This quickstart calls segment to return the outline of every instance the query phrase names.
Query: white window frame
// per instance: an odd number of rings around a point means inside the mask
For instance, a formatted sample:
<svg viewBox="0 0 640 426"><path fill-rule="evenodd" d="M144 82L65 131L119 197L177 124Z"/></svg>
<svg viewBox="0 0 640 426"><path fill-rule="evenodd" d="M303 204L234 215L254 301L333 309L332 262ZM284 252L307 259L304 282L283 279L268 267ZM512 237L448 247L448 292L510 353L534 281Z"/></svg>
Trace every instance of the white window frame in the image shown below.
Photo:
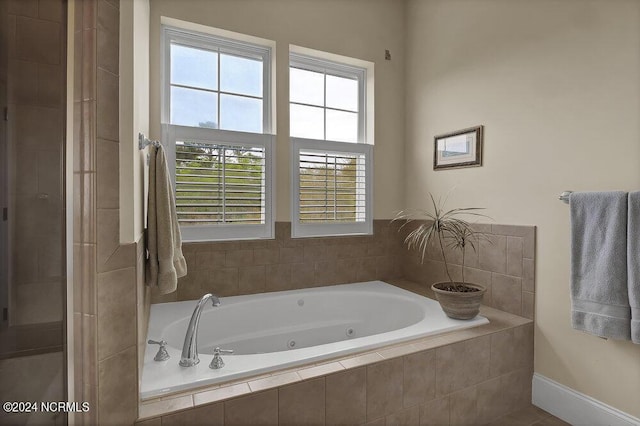
<svg viewBox="0 0 640 426"><path fill-rule="evenodd" d="M295 52L290 52L289 68L293 67L333 75L358 79L358 133L357 142L343 142L302 138L291 136L291 203L292 225L292 238L331 236L366 235L373 235L373 145L367 143L367 69ZM364 154L365 158L365 216L364 221L348 222L304 223L300 222L300 207L299 200L300 182L299 178L300 156L300 151L307 149L331 153L353 153ZM289 105L299 103L289 100ZM326 126L326 104L325 107L325 128Z"/></svg>
<svg viewBox="0 0 640 426"><path fill-rule="evenodd" d="M262 60L263 66L263 133L272 133L272 96L271 73L272 49L268 46L262 46L221 36L209 34L163 25L162 30L162 46L161 50L162 76L162 123L170 124L171 88L171 82L170 75L171 71L170 54L171 43L174 42L185 45L210 50L216 50L223 53ZM218 86L218 104L220 103L220 94L224 94ZM218 57L218 74L219 76L220 59ZM218 105L218 114L220 114L220 109Z"/></svg>
<svg viewBox="0 0 640 426"><path fill-rule="evenodd" d="M273 181L275 166L274 143L275 137L272 133L272 61L273 53L271 47L233 39L226 37L164 25L163 24L161 46L162 75L161 114L163 143L171 173L174 195L176 187L176 141L186 140L208 144L220 143L226 145L263 147L265 154L265 197L264 224L217 224L180 226L182 240L186 242L194 242L257 239L273 239L275 235L275 192ZM170 123L171 89L171 77L170 48L172 41L182 44L247 57L261 58L263 65L263 133L256 133L175 125Z"/></svg>
<svg viewBox="0 0 640 426"><path fill-rule="evenodd" d="M290 52L289 68L293 67L316 72L329 74L341 77L358 79L358 132L357 143L366 143L367 137L366 132L367 128L366 105L366 92L367 70L364 68L347 65L298 53ZM325 141L326 139L326 104L323 108L325 115ZM300 104L297 101L292 103ZM311 106L318 107L317 105L309 105ZM288 104L292 104L291 99ZM353 144L355 142L345 142Z"/></svg>

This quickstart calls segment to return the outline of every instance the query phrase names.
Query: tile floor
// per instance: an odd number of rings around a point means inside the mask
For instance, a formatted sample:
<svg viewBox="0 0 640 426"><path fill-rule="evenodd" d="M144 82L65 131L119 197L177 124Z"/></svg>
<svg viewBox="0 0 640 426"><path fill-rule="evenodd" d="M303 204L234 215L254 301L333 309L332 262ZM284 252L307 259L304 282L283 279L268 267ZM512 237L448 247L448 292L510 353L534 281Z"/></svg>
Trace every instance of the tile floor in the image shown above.
<svg viewBox="0 0 640 426"><path fill-rule="evenodd" d="M532 405L530 406L515 412L509 414L501 418L484 426L560 426L569 425L569 424L541 409Z"/></svg>

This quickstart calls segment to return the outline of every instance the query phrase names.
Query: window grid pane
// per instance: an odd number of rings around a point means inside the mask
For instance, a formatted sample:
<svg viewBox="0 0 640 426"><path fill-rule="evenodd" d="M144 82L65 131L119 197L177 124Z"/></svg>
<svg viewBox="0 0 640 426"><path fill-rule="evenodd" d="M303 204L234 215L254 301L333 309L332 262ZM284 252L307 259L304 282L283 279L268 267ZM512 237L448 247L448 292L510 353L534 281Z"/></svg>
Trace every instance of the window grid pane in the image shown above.
<svg viewBox="0 0 640 426"><path fill-rule="evenodd" d="M171 57L170 64L170 123L187 126L213 128L260 133L264 132L264 114L263 61L238 55L221 54L219 50L208 50L172 43L170 53ZM194 59L191 51L215 54L215 61L210 58L206 61ZM201 70L203 61L209 66L215 63L215 67L208 66L211 70L211 77ZM175 57L186 58L183 62L184 66L179 66L174 62ZM235 102L225 102L225 97L228 101L233 95ZM190 99L186 99L185 93L191 93ZM198 70L184 70L191 67L198 68ZM198 79L206 83L198 83ZM243 117L244 112L249 117Z"/></svg>
<svg viewBox="0 0 640 426"><path fill-rule="evenodd" d="M195 127L218 128L219 121L218 106L218 94L215 92L186 88L178 86L171 86L171 90L170 94L171 98L170 119L171 123L174 124Z"/></svg>
<svg viewBox="0 0 640 426"><path fill-rule="evenodd" d="M290 67L290 101L295 103L307 105L312 105L322 107L326 105L324 100L325 92L324 73L317 72L295 67Z"/></svg>
<svg viewBox="0 0 640 426"><path fill-rule="evenodd" d="M290 136L304 138L356 143L360 140L359 133L360 110L359 101L359 81L358 77L349 78L337 76L324 72L311 71L297 66L290 66ZM322 87L322 92L318 91L320 83Z"/></svg>
<svg viewBox="0 0 640 426"><path fill-rule="evenodd" d="M230 95L222 93L220 97L220 128L226 130L232 130L258 133L262 133L263 115L263 110L262 99L251 98L243 96Z"/></svg>
<svg viewBox="0 0 640 426"><path fill-rule="evenodd" d="M218 83L218 50L207 50L195 47L172 43L170 48L171 62L171 84L210 90L217 90L219 86Z"/></svg>
<svg viewBox="0 0 640 426"><path fill-rule="evenodd" d="M326 98L326 107L341 110L355 112L357 113L359 109L358 100L358 79L341 77L329 74L326 74L326 82L325 86Z"/></svg>
<svg viewBox="0 0 640 426"><path fill-rule="evenodd" d="M325 139L324 116L324 108L312 106L302 105L291 103L290 106L290 132L291 136L304 138L324 140Z"/></svg>
<svg viewBox="0 0 640 426"><path fill-rule="evenodd" d="M262 97L263 89L263 70L261 61L240 56L220 53L220 80L219 87L222 92L231 93L256 97Z"/></svg>
<svg viewBox="0 0 640 426"><path fill-rule="evenodd" d="M263 147L242 147L186 141L176 142L176 208L179 223L184 226L194 225L221 224L265 224L265 151Z"/></svg>
<svg viewBox="0 0 640 426"><path fill-rule="evenodd" d="M336 141L358 143L358 113L348 112L326 108L325 111L325 127L326 139Z"/></svg>

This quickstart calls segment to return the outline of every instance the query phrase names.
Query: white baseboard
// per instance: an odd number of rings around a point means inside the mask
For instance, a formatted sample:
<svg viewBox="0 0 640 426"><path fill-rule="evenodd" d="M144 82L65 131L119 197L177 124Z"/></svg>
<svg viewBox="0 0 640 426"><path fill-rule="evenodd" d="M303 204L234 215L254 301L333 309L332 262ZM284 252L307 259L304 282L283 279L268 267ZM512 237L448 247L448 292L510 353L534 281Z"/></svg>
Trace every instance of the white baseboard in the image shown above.
<svg viewBox="0 0 640 426"><path fill-rule="evenodd" d="M604 426L640 426L640 419L634 417L595 399L574 390L534 372L532 387L532 401L534 405L573 425Z"/></svg>

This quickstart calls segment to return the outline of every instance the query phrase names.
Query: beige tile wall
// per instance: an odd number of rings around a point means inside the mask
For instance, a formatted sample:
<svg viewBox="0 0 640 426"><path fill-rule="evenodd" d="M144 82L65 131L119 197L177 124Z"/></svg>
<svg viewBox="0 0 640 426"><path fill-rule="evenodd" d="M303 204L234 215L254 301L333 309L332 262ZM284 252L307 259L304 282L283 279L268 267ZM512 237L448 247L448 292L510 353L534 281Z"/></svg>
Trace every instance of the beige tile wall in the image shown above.
<svg viewBox="0 0 640 426"><path fill-rule="evenodd" d="M87 401L92 409L86 413L73 415L77 424L88 424L97 422L97 388L98 384L97 371L97 328L95 214L95 137L92 124L95 120L95 51L92 44L95 34L94 16L87 2L86 11L83 2L76 2L74 21L74 70L75 74L74 89L73 179L74 193L73 229L74 239L74 308L74 383L75 401Z"/></svg>
<svg viewBox="0 0 640 426"><path fill-rule="evenodd" d="M531 319L534 315L534 302L535 226L520 226L496 224L478 224L474 227L487 238L481 238L475 251L467 247L463 266L461 253L447 248L445 254L453 280L461 280L463 271L465 281L480 284L487 288L483 304ZM430 286L436 282L447 280L443 258L436 246L432 245L427 249L424 261L421 262L421 254L415 251L404 250L402 261L403 278ZM410 230L406 229L404 235Z"/></svg>
<svg viewBox="0 0 640 426"><path fill-rule="evenodd" d="M192 424L235 425L434 425L485 424L530 404L533 367L533 322L523 324L459 342L423 350L399 347L380 352L376 362L363 360L364 364L358 362L358 357L351 359L351 363L341 361L315 367L316 371L305 377L300 369L296 378L281 381L287 384L267 390L253 389L251 394L235 397L231 391L224 400L183 411L144 420L136 423L143 426ZM340 364L340 371L326 373L321 370L335 364Z"/></svg>
<svg viewBox="0 0 640 426"><path fill-rule="evenodd" d="M152 295L154 302L196 299L208 292L223 296L258 293L372 280L397 278L401 276L401 246L397 234L397 226L390 225L388 220L374 220L374 235L367 236L291 239L290 222L276 222L276 236L275 240L237 241L210 243L184 243L183 250L188 266L188 275L179 280L177 292L164 296Z"/></svg>
<svg viewBox="0 0 640 426"><path fill-rule="evenodd" d="M75 3L74 38L76 80L74 90L74 235L74 291L75 295L74 324L77 331L74 340L76 362L74 367L76 400L90 402L91 411L76 416L76 424L124 425L133 423L137 417L139 344L137 321L140 290L139 265L142 259L137 244L120 245L119 240L119 127L118 123L119 111L118 99L119 1L86 0Z"/></svg>

